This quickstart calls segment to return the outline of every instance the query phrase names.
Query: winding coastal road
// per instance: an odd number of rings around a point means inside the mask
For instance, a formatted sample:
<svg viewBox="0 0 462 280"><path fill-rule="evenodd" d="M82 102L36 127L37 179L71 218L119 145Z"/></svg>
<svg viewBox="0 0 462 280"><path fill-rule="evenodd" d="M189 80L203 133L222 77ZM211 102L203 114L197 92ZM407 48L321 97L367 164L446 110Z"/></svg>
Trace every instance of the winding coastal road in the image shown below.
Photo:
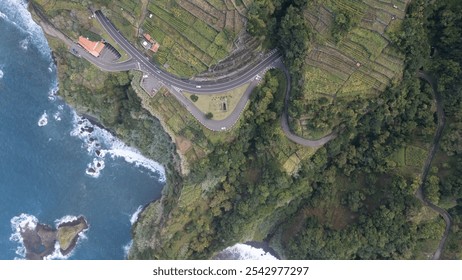
<svg viewBox="0 0 462 280"><path fill-rule="evenodd" d="M94 11L94 15L104 29L113 39L129 56L124 62L110 62L93 56L87 52L79 45L56 28L32 2L31 6L39 18L39 22L45 33L59 39L66 44L74 55L85 59L103 71L114 72L137 70L143 72L145 79L151 79L156 82L162 83L177 100L203 125L213 131L223 131L228 130L236 124L245 108L253 90L258 84L261 78L269 69L276 68L281 69L285 74L287 81L285 96L284 112L281 117L281 127L286 136L294 142L304 146L313 147L320 147L336 136L332 134L316 140L305 139L296 135L290 130L287 112L290 90L290 76L282 60L280 53L275 49L263 56L259 62L249 69L245 69L233 76L212 81L198 81L180 78L165 71L149 61L149 58L131 44L100 10ZM229 91L245 84L249 85L233 111L226 119L220 120L207 119L204 113L197 108L192 101L183 94L184 91L198 95L213 95Z"/></svg>
<svg viewBox="0 0 462 280"><path fill-rule="evenodd" d="M244 72L240 73L232 79L225 80L221 80L217 82L209 81L195 81L187 79L182 79L175 76L162 70L156 65L151 63L148 58L132 45L103 14L101 11L95 11L95 16L109 35L118 43L120 47L124 49L138 65L134 70L139 70L147 74L152 75L163 82L168 86L175 87L180 91L182 90L200 95L203 94L215 94L221 92L225 92L235 88L252 80L259 74L267 70L281 57L277 50L273 50L266 56L254 67Z"/></svg>
<svg viewBox="0 0 462 280"><path fill-rule="evenodd" d="M285 99L284 112L281 117L281 122L282 130L289 139L296 143L304 146L315 147L322 146L336 136L331 134L319 139L311 140L302 138L294 134L290 129L288 122L288 113L287 111L290 93L290 76L287 69L283 63L281 55L276 49L271 51L265 56L261 60L258 64L251 68L241 72L231 79L222 79L215 81L197 81L186 79L181 79L169 73L163 71L155 65L128 41L104 15L101 11L95 11L95 16L109 35L125 50L138 65L138 70L161 81L165 86L169 87L170 91L183 106L200 122L208 128L214 131L220 131L229 129L236 123L247 104L252 91L258 84L258 77L262 77L266 71L272 68L278 68L283 71L287 80ZM187 98L182 94L182 90L199 95L210 95L228 91L250 82L249 86L230 116L223 120L211 120L206 118L204 114ZM108 71L114 71L111 67Z"/></svg>
<svg viewBox="0 0 462 280"><path fill-rule="evenodd" d="M439 214L444 220L446 224L445 230L442 238L436 251L432 257L435 260L440 258L450 232L452 224L452 219L448 212L444 209L434 204L424 197L423 188L430 170L432 162L437 150L442 134L443 130L445 126L446 120L442 104L441 97L437 89L437 84L436 79L427 73L420 71L418 73L418 77L423 80L430 84L436 101L437 115L438 122L437 125L437 129L435 133L433 142L428 156L425 162L421 178L421 183L416 193L416 197L426 206L430 208Z"/></svg>

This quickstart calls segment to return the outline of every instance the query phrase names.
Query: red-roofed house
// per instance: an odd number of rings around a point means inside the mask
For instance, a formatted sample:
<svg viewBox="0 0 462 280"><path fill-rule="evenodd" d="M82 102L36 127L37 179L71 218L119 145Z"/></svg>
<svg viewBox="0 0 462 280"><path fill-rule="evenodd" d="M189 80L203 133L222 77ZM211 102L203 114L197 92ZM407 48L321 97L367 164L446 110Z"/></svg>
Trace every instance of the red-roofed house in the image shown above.
<svg viewBox="0 0 462 280"><path fill-rule="evenodd" d="M155 45L154 43L150 49L151 51L156 52L157 52L160 46L158 43L155 43Z"/></svg>
<svg viewBox="0 0 462 280"><path fill-rule="evenodd" d="M105 47L104 43L100 41L98 42L94 42L80 35L78 43L91 54L96 57L100 57L99 56L104 48Z"/></svg>
<svg viewBox="0 0 462 280"><path fill-rule="evenodd" d="M144 33L143 35L147 42L146 45L144 42L143 45L145 48L150 50L154 52L157 52L160 46L160 44L155 41L150 35L151 34ZM151 44L148 44L149 43Z"/></svg>
<svg viewBox="0 0 462 280"><path fill-rule="evenodd" d="M150 34L144 33L146 34L143 34L145 39L150 42L152 42L152 36L151 38Z"/></svg>

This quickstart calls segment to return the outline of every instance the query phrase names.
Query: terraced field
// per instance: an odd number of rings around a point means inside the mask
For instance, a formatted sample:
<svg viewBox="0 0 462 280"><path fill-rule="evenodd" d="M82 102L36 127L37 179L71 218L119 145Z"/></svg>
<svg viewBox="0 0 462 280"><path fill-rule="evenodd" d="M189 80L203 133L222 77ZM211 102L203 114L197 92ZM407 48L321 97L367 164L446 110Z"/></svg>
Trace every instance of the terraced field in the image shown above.
<svg viewBox="0 0 462 280"><path fill-rule="evenodd" d="M99 28L94 26L98 24L90 17L91 13L87 1L50 0L34 0L34 2L40 6L42 10L52 21L54 25L70 37L75 39L81 34L82 30L89 30L98 34ZM139 25L139 21L142 16L143 12L148 0L126 0L112 1L110 5L107 5L107 1L101 0L92 0L93 8L103 10L105 14L109 16L111 20L124 35L131 40L135 40L137 33L137 29Z"/></svg>
<svg viewBox="0 0 462 280"><path fill-rule="evenodd" d="M215 0L149 0L148 9L143 26L143 32L150 34L161 46L154 58L159 64L164 66L167 70L180 76L189 77L207 70L211 66L228 56L233 48L233 42L244 27L245 13L246 7L253 1Z"/></svg>
<svg viewBox="0 0 462 280"><path fill-rule="evenodd" d="M327 0L323 1L313 1L307 11L305 16L314 33L314 41L305 60L306 64L304 78L303 102L305 107L321 98L328 98L332 106L340 106L355 98L373 98L382 92L389 85L400 80L403 69L403 56L392 48L389 34L398 28L405 15L405 9L410 0ZM299 136L307 137L319 137L332 131L332 126L321 131L310 130L309 124L314 116L302 116L298 119L294 119L292 125ZM357 23L336 42L331 32L336 17L339 13L348 14Z"/></svg>

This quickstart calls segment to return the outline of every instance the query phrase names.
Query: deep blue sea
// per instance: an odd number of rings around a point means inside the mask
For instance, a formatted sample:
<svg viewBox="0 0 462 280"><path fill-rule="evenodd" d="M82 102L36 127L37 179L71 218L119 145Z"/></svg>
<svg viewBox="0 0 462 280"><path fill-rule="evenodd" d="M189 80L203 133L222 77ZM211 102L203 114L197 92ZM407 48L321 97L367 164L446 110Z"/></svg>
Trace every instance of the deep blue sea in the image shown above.
<svg viewBox="0 0 462 280"><path fill-rule="evenodd" d="M51 53L41 29L33 22L23 0L0 0L0 7L0 259L25 258L18 227L29 222L29 227L37 222L54 226L61 220L68 220L75 216L84 215L90 226L68 259L124 259L126 247L130 244L131 221L139 207L159 198L165 181L163 168L154 161L144 158L134 149L128 147L105 131L97 128L90 133L81 129L90 123L81 121L74 111L55 95L58 86L56 69L52 62ZM62 258L57 254L52 258ZM101 156L96 155L97 149Z"/></svg>

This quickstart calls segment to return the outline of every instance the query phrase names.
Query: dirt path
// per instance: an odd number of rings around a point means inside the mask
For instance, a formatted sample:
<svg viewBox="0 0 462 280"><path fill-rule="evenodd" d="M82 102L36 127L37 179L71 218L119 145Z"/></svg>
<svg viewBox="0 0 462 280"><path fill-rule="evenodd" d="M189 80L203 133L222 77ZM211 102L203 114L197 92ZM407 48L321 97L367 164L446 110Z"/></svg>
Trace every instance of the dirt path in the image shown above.
<svg viewBox="0 0 462 280"><path fill-rule="evenodd" d="M142 12L140 17L137 22L137 35L140 36L139 32L143 22L147 14L148 8L149 0L141 0L141 10Z"/></svg>
<svg viewBox="0 0 462 280"><path fill-rule="evenodd" d="M436 79L427 73L422 71L418 71L418 77L424 80L431 85L436 102L437 110L438 123L433 142L430 152L425 162L421 179L421 184L419 188L416 193L416 197L426 206L437 212L444 220L446 224L445 231L437 249L434 254L432 258L435 260L440 258L448 237L452 225L452 221L450 216L448 212L444 209L432 203L426 199L423 193L423 188L430 169L431 168L431 164L438 148L439 143L442 135L443 130L445 126L446 120L442 104L441 97L437 90L437 83Z"/></svg>

